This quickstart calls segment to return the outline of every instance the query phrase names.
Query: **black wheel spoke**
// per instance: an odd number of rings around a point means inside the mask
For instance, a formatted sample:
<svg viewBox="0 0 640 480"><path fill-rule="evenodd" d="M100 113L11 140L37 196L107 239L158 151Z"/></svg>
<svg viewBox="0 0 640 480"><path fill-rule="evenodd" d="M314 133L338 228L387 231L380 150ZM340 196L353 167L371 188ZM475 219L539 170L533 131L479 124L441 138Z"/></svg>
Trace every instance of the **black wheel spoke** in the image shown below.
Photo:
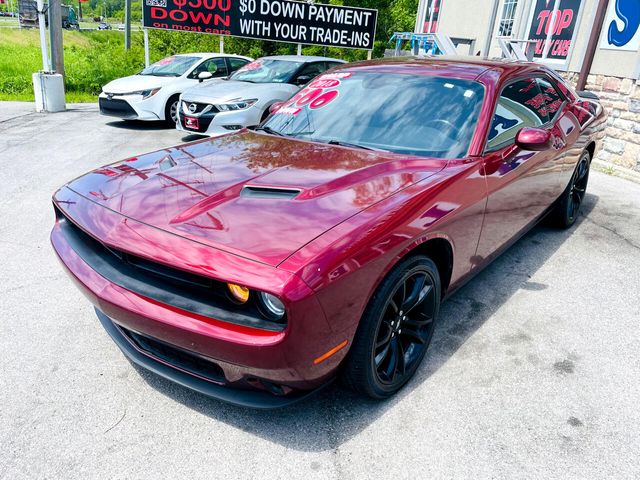
<svg viewBox="0 0 640 480"><path fill-rule="evenodd" d="M398 348L397 341L395 338L388 344L390 345L387 365L384 372L387 378L392 382L395 378L396 371L398 362Z"/></svg>
<svg viewBox="0 0 640 480"><path fill-rule="evenodd" d="M402 330L401 335L407 338L410 342L415 343L422 345L425 343L425 339L423 339L421 335L415 330L409 326L405 324Z"/></svg>
<svg viewBox="0 0 640 480"><path fill-rule="evenodd" d="M399 311L397 304L395 303L393 299L389 301L389 306L393 311L394 315L397 315Z"/></svg>
<svg viewBox="0 0 640 480"><path fill-rule="evenodd" d="M432 322L433 318L421 311L418 315L415 315L415 318L408 318L402 325L412 328L417 328L422 327Z"/></svg>
<svg viewBox="0 0 640 480"><path fill-rule="evenodd" d="M387 332L382 339L380 339L376 342L375 346L375 350L377 353L377 351L388 343L392 336L392 331L391 327L387 326Z"/></svg>
<svg viewBox="0 0 640 480"><path fill-rule="evenodd" d="M376 367L377 368L379 368L387 357L390 351L390 343L388 343L384 349L378 354L376 355L374 359Z"/></svg>
<svg viewBox="0 0 640 480"><path fill-rule="evenodd" d="M405 352L401 342L399 339L396 339L397 347L397 351L398 359L396 368L396 372L401 375L404 375L406 371Z"/></svg>
<svg viewBox="0 0 640 480"><path fill-rule="evenodd" d="M402 309L405 314L408 313L421 303L428 294L433 287L430 283L427 283L427 276L426 274L417 278L416 278L412 287L409 295L402 306Z"/></svg>

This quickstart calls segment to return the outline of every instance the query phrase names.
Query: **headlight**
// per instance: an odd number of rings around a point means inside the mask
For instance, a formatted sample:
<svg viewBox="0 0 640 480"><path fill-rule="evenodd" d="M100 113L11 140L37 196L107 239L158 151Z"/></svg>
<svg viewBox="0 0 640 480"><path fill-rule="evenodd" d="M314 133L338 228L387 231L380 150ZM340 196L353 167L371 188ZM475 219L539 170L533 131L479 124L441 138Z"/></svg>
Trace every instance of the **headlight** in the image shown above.
<svg viewBox="0 0 640 480"><path fill-rule="evenodd" d="M273 295L263 292L259 293L260 306L263 314L275 320L279 320L283 317L285 313L285 309L284 305L280 299Z"/></svg>
<svg viewBox="0 0 640 480"><path fill-rule="evenodd" d="M221 104L215 104L214 106L221 112L240 110L243 110L248 108L255 104L259 99L247 99L236 102L233 102Z"/></svg>
<svg viewBox="0 0 640 480"><path fill-rule="evenodd" d="M157 89L153 89L138 91L131 92L123 94L121 95L142 95L143 99L146 99L151 97L158 93L161 88L155 88Z"/></svg>

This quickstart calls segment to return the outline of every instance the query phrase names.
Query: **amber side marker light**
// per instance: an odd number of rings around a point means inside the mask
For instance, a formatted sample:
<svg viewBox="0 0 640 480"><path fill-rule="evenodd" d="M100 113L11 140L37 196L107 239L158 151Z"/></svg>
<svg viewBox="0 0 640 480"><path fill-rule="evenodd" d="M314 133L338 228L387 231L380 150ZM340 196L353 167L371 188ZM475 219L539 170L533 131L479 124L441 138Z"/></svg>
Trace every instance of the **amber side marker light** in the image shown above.
<svg viewBox="0 0 640 480"><path fill-rule="evenodd" d="M230 292L234 299L240 303L246 303L249 298L250 292L248 288L243 286L231 283L228 283L227 286Z"/></svg>
<svg viewBox="0 0 640 480"><path fill-rule="evenodd" d="M316 365L322 362L336 353L346 346L348 344L348 340L346 340L330 350L321 356L315 359L313 362Z"/></svg>

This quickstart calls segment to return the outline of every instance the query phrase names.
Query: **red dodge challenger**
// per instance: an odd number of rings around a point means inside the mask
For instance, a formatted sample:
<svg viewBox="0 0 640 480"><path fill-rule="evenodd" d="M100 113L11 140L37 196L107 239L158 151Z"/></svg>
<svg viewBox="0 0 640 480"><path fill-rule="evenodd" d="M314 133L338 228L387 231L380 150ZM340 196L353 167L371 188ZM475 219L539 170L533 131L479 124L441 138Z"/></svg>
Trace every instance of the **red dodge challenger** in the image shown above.
<svg viewBox="0 0 640 480"><path fill-rule="evenodd" d="M283 406L300 399L339 376L359 393L382 400L399 390L415 374L431 341L441 302L547 214L560 228L574 224L587 186L590 164L604 128L605 114L593 93L575 91L553 72L537 64L451 58L399 59L343 65L316 79L287 102L276 107L262 127L153 152L100 168L67 184L53 195L56 220L50 240L68 273L95 306L102 325L131 361L164 377L209 396L257 409Z"/></svg>

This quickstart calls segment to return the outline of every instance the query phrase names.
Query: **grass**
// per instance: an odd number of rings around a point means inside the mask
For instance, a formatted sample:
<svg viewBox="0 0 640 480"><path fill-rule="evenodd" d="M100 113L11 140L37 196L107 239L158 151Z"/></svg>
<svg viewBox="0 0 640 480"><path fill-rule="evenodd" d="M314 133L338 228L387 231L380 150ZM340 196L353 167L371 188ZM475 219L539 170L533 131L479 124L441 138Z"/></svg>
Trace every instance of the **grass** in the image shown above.
<svg viewBox="0 0 640 480"><path fill-rule="evenodd" d="M116 78L134 73L143 67L142 34L137 32L132 33L134 38L132 49L128 52L124 51L122 32L90 32L64 31L63 36L65 63L65 79L66 101L71 102L94 102L103 85ZM42 58L39 43L39 32L35 29L17 29L1 28L0 33L0 100L10 100L33 101L32 73L42 69Z"/></svg>
<svg viewBox="0 0 640 480"><path fill-rule="evenodd" d="M130 75L142 69L144 65L143 35L141 31L132 31L132 48L125 52L123 31L72 31L64 30L63 36L65 71L65 89L67 102L95 102L103 86L114 79ZM0 100L34 101L32 74L42 69L42 61L38 29L16 29L0 23ZM218 50L218 37L193 33L151 30L149 34L150 44L150 58L152 62L176 53L203 52L214 52ZM265 55L295 54L296 45L228 37L225 41L225 51L255 58ZM324 55L352 61L366 58L366 51L308 46L303 48L304 55ZM380 49L384 50L384 45L380 44Z"/></svg>

